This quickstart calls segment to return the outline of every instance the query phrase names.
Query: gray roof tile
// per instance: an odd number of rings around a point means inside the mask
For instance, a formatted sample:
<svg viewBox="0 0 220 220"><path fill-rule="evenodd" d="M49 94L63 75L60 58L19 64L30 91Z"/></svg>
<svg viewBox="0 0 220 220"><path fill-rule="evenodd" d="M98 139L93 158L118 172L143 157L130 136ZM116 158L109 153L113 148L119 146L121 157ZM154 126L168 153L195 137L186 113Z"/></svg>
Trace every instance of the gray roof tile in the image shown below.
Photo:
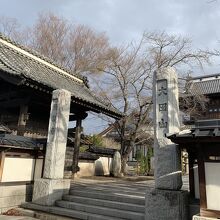
<svg viewBox="0 0 220 220"><path fill-rule="evenodd" d="M27 55L25 55L17 50L1 42L0 43L0 70L6 72L15 76L21 77L38 83L41 85L48 87L52 89L65 89L71 92L73 100L74 101L80 104L84 104L92 110L96 110L100 111L105 114L109 115L116 118L120 118L122 115L118 110L114 108L109 104L102 100L98 97L87 87L83 81L79 82L72 77L68 71L55 65L55 67L59 68L56 70L38 61ZM37 53L20 46L18 47L26 51L32 55L45 61L50 64L54 65L53 63L46 58L41 56ZM18 45L7 39L6 41L16 46ZM0 35L0 39L6 40L6 38ZM75 75L74 75L74 78L83 79ZM63 69L67 74L62 73Z"/></svg>
<svg viewBox="0 0 220 220"><path fill-rule="evenodd" d="M204 95L219 93L220 93L220 78L215 78L217 79L213 79L201 81L196 81L194 82L193 80L189 82L190 84L189 90L190 90L193 95L203 94Z"/></svg>

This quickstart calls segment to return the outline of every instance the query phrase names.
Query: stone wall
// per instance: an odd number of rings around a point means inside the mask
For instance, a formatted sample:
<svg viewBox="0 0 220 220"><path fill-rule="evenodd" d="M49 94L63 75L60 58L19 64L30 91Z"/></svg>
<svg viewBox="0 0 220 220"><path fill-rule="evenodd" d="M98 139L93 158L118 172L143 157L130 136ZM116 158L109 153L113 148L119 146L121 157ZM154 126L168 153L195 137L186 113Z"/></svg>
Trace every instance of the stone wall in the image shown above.
<svg viewBox="0 0 220 220"><path fill-rule="evenodd" d="M0 186L0 213L3 213L12 208L17 207L22 204L22 203L31 201L32 195L33 185L31 184L23 184L19 183L19 185L15 183L13 184L15 185L4 185Z"/></svg>

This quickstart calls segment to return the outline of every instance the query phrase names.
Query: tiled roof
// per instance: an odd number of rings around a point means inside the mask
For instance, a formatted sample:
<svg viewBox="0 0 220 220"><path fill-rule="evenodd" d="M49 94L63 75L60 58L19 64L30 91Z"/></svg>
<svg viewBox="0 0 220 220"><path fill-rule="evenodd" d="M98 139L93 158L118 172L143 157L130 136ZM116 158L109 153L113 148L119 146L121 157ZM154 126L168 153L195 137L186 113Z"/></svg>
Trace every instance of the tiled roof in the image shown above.
<svg viewBox="0 0 220 220"><path fill-rule="evenodd" d="M220 79L211 79L213 80L200 81L196 82L192 82L190 88L188 89L190 89L192 94L194 95L199 94L207 95L209 94L220 93Z"/></svg>
<svg viewBox="0 0 220 220"><path fill-rule="evenodd" d="M72 100L77 103L85 106L92 110L98 111L116 118L120 118L122 115L118 110L112 107L99 98L93 93L89 89L85 84L83 78L73 74L66 70L56 65L48 59L29 49L23 47L19 45L0 35L0 70L12 75L25 79L25 82L27 85L29 81L34 82L45 88L52 90L57 89L65 89L71 92L72 96Z"/></svg>
<svg viewBox="0 0 220 220"><path fill-rule="evenodd" d="M21 136L6 134L0 134L0 146L2 147L19 148L23 149L38 150L42 150L46 145L46 141L42 142L40 140L36 140L31 138Z"/></svg>
<svg viewBox="0 0 220 220"><path fill-rule="evenodd" d="M92 146L90 146L88 150L88 152L90 152L96 154L105 155L109 155L113 156L113 155L116 150L116 149L107 148Z"/></svg>
<svg viewBox="0 0 220 220"><path fill-rule="evenodd" d="M6 125L0 124L0 132L9 133L11 133L11 131Z"/></svg>
<svg viewBox="0 0 220 220"><path fill-rule="evenodd" d="M211 94L220 93L220 74L211 74L213 75L208 75L196 77L193 78L189 81L187 86L190 91L191 94L196 95L201 94L206 95Z"/></svg>
<svg viewBox="0 0 220 220"><path fill-rule="evenodd" d="M195 142L197 143L209 140L211 142L213 141L220 142L220 120L218 119L214 119L210 120L200 120L196 121L195 126L193 127L189 130L184 130L178 133L172 134L167 134L166 137L170 139L171 139L172 142L180 144L182 143ZM197 145L193 146L196 147L197 147Z"/></svg>

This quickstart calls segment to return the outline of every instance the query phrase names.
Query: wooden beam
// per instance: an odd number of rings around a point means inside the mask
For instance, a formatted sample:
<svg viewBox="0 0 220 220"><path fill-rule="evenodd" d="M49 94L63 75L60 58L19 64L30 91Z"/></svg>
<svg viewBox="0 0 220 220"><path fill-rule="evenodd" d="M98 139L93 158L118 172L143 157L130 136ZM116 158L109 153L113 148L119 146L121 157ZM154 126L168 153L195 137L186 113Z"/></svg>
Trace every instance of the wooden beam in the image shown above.
<svg viewBox="0 0 220 220"><path fill-rule="evenodd" d="M203 152L203 148L200 146L198 146L199 150L198 157L198 166L199 180L199 184L200 200L200 209L207 209L207 205L206 192L206 186L205 171L205 167L204 163L205 157Z"/></svg>
<svg viewBox="0 0 220 220"><path fill-rule="evenodd" d="M0 101L0 103L1 107L6 108L14 107L18 107L22 104L27 104L29 101L29 97L27 98L20 98L4 101Z"/></svg>
<svg viewBox="0 0 220 220"><path fill-rule="evenodd" d="M72 171L73 175L72 177L74 178L74 174L78 172L79 170L78 162L80 145L81 133L82 119L80 118L78 118L76 122L75 140L74 145L73 163L72 167Z"/></svg>
<svg viewBox="0 0 220 220"><path fill-rule="evenodd" d="M3 71L1 71L0 78L7 82L8 82L15 85L19 85L24 84L25 80L24 77L12 75L13 74L9 74Z"/></svg>
<svg viewBox="0 0 220 220"><path fill-rule="evenodd" d="M195 198L195 187L194 172L194 168L193 170L194 164L194 159L195 161L194 154L192 152L188 152L189 168L189 180L190 196L193 198Z"/></svg>
<svg viewBox="0 0 220 220"><path fill-rule="evenodd" d="M0 156L0 183L2 180L3 170L4 166L5 156L5 152L3 151L1 151Z"/></svg>
<svg viewBox="0 0 220 220"><path fill-rule="evenodd" d="M88 115L88 113L84 112L80 113L73 113L73 114L69 116L69 121L77 121L78 118L85 119Z"/></svg>
<svg viewBox="0 0 220 220"><path fill-rule="evenodd" d="M220 217L220 211L216 210L202 209L200 211L200 215L204 217L211 218L219 219Z"/></svg>

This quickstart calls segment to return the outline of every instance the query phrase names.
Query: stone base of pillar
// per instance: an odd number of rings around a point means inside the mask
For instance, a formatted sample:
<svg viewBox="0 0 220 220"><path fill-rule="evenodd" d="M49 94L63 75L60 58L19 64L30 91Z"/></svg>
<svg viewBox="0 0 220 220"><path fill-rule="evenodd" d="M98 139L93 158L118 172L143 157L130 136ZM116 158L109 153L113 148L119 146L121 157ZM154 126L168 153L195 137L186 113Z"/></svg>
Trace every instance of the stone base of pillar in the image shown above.
<svg viewBox="0 0 220 220"><path fill-rule="evenodd" d="M192 220L217 220L217 218L203 217L198 215L194 215Z"/></svg>
<svg viewBox="0 0 220 220"><path fill-rule="evenodd" d="M70 185L70 179L50 179L43 178L35 180L34 185L32 201L33 203L46 206L53 206L56 200L60 200L62 197L64 195L69 193Z"/></svg>
<svg viewBox="0 0 220 220"><path fill-rule="evenodd" d="M188 218L188 192L186 191L173 191L169 190L153 189L152 188L147 190L146 196L145 209L145 220L187 220Z"/></svg>

